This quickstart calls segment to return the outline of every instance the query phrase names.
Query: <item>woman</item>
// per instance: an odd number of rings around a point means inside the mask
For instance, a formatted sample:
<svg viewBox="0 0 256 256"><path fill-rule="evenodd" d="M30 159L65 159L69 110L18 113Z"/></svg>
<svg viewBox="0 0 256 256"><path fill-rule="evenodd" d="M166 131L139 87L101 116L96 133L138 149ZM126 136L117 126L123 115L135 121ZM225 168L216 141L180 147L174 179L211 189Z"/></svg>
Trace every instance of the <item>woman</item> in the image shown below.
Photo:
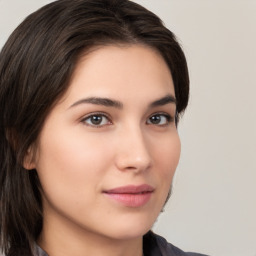
<svg viewBox="0 0 256 256"><path fill-rule="evenodd" d="M157 16L135 3L125 0L60 0L47 5L31 15L14 31L1 51L0 76L0 96L1 116L0 123L1 167L0 171L1 203L1 245L6 255L48 255L52 256L65 255L132 255L136 256L157 255L193 255L181 251L150 231L152 226L168 198L172 180L179 159L180 143L177 128L178 120L188 103L189 83L188 72L185 57L173 34L165 27Z"/></svg>

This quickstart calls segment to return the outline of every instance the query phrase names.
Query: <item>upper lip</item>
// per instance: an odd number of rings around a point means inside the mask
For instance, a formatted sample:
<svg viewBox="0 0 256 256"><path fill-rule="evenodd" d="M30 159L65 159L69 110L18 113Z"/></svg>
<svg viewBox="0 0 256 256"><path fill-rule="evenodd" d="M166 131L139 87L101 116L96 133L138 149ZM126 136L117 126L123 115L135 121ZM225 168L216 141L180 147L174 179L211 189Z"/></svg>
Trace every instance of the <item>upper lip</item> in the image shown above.
<svg viewBox="0 0 256 256"><path fill-rule="evenodd" d="M151 186L147 184L143 184L141 185L130 185L118 187L112 189L106 190L105 189L104 193L115 194L137 194L142 193L153 192L154 190L155 189Z"/></svg>

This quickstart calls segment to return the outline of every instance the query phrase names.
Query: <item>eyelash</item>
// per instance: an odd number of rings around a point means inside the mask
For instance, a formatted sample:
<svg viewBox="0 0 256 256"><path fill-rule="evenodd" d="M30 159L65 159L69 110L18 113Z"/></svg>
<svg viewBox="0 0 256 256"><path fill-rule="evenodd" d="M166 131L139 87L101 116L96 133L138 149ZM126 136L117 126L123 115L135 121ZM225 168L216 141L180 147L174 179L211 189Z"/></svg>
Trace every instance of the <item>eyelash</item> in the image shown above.
<svg viewBox="0 0 256 256"><path fill-rule="evenodd" d="M107 125L113 124L112 123L109 116L104 113L100 112L94 112L96 113L92 113L84 117L81 121L83 124L96 128L101 128ZM174 121L174 118L170 115L166 113L158 112L153 114L147 119L146 124L151 125L153 125L163 127L167 126L172 122ZM167 121L163 124L156 124L152 123L152 119L151 121L148 121L154 117L164 117L166 120ZM92 118L94 117L100 117L101 119L101 123L104 118L105 118L107 123L105 124L93 124L92 122ZM90 123L87 123L88 120L90 120ZM161 120L160 121L161 123Z"/></svg>

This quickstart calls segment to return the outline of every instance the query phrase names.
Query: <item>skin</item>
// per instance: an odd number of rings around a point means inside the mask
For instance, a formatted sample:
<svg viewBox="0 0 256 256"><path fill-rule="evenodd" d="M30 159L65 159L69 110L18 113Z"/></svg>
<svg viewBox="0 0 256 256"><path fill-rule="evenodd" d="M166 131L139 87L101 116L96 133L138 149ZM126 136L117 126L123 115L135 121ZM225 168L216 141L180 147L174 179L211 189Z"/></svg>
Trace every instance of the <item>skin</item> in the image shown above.
<svg viewBox="0 0 256 256"><path fill-rule="evenodd" d="M178 163L180 154L180 142L174 120L176 106L174 102L166 102L159 105L158 100L167 96L175 98L174 86L170 72L163 58L153 49L140 45L124 45L122 46L104 46L93 51L81 58L74 73L68 90L64 96L52 110L46 119L37 143L36 156L32 162L25 162L25 168L36 168L42 185L43 209L43 230L37 243L51 256L114 255L124 256L129 255L142 256L142 236L151 228L163 206L170 188L174 173ZM130 207L111 199L102 192L121 186L147 184L155 188L148 202L138 207ZM106 98L119 102L111 106L106 106L100 102L86 102L91 97ZM97 122L93 122L92 115L94 115ZM170 120L165 116L171 116Z"/></svg>

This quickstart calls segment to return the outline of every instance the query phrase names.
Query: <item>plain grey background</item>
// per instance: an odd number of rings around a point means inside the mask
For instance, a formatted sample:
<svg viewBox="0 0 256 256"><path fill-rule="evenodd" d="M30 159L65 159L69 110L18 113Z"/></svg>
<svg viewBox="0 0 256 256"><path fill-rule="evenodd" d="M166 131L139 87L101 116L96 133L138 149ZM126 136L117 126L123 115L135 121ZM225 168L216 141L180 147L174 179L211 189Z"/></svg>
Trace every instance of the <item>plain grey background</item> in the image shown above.
<svg viewBox="0 0 256 256"><path fill-rule="evenodd" d="M175 176L173 193L170 202L153 228L156 232L166 237L169 241L185 250L194 251L221 256L256 256L256 156L256 77L256 0L136 0L141 4L158 14L169 28L176 34L182 44L188 60L191 80L191 95L189 107L179 126L179 131L182 142L182 153L180 163ZM46 0L0 0L0 48L2 46L13 29L30 13L45 4L51 2Z"/></svg>

